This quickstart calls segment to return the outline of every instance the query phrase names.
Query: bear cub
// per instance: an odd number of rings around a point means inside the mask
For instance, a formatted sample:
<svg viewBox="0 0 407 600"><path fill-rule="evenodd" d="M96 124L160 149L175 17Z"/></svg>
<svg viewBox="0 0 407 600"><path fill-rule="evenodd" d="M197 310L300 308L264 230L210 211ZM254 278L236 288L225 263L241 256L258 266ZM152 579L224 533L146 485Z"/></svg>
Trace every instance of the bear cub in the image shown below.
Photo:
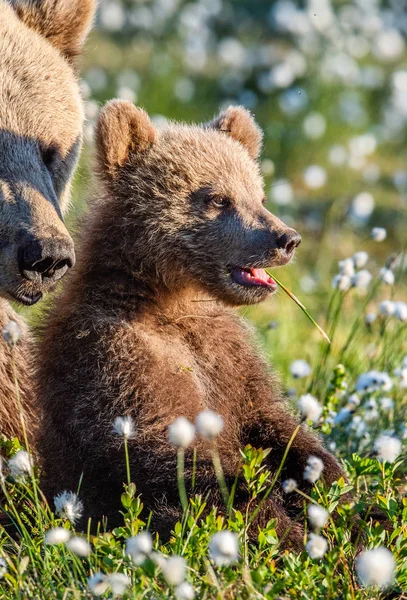
<svg viewBox="0 0 407 600"><path fill-rule="evenodd" d="M231 487L239 470L240 451L246 444L270 449L265 463L275 474L298 421L291 415L267 363L257 351L249 329L235 311L235 307L261 302L276 291L276 284L263 269L288 264L301 238L267 210L258 161L263 135L248 111L240 107L230 107L209 123L199 126L169 123L156 128L144 111L125 101L111 101L102 111L95 134L100 193L91 204L79 241L78 266L71 275L44 328L37 394L43 410L41 449L44 461L44 488L50 500L64 489L79 490L84 504L84 517L96 520L107 517L110 528L120 522L120 499L126 474L122 439L111 428L116 416L132 416L137 433L128 441L131 473L146 509L153 512L152 527L166 537L182 514L176 480L177 452L168 437L168 426L181 415L193 422L201 411L208 408L222 416L225 426L217 441L227 484ZM277 530L286 545L302 548L303 530L296 518L303 508L298 494L282 495L281 481L293 477L306 492L303 471L311 454L322 459L327 484L343 476L339 464L312 432L301 426L293 442L277 485L257 516L253 529L276 517ZM194 493L208 497L208 505L223 506L207 442L198 437L184 455L187 491L192 494L193 446L197 453ZM234 505L243 511L249 497L240 471Z"/></svg>

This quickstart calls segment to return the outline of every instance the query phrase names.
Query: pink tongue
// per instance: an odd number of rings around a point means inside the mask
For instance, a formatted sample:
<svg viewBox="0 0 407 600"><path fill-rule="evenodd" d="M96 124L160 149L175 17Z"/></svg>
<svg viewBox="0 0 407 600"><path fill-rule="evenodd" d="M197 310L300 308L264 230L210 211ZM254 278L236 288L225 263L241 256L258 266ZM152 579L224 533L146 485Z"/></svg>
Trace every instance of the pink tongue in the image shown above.
<svg viewBox="0 0 407 600"><path fill-rule="evenodd" d="M268 275L264 269L253 269L255 268L251 269L251 274L254 280L260 284L269 285L276 285L274 280Z"/></svg>

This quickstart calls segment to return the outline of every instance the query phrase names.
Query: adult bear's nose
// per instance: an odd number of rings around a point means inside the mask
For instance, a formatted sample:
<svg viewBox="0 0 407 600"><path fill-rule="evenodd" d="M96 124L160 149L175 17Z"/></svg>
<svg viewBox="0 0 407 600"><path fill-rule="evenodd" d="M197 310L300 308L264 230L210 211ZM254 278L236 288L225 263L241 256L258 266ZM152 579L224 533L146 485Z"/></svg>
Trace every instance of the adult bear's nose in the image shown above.
<svg viewBox="0 0 407 600"><path fill-rule="evenodd" d="M302 239L300 235L293 229L287 229L277 240L277 247L282 250L288 255L292 254L296 247L300 244Z"/></svg>
<svg viewBox="0 0 407 600"><path fill-rule="evenodd" d="M63 277L66 273L75 263L74 245L72 239L67 237L52 237L32 240L27 243L20 246L18 253L18 263L20 272L27 280L34 281L56 281Z"/></svg>

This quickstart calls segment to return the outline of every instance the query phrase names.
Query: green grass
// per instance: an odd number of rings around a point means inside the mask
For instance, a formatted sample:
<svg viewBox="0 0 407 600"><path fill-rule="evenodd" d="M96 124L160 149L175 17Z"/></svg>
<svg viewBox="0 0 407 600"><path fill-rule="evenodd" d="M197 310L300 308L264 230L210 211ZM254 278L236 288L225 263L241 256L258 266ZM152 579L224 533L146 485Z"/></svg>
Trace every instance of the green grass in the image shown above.
<svg viewBox="0 0 407 600"><path fill-rule="evenodd" d="M137 494L137 481L123 484L122 509L123 525L113 531L103 529L95 536L79 532L91 545L91 555L81 559L63 544L51 546L44 543L44 536L50 528L61 526L74 533L74 528L68 520L57 517L41 495L37 477L14 481L5 464L2 486L5 499L3 508L15 526L0 530L0 554L7 562L7 570L0 582L0 598L92 598L87 579L96 573L124 573L132 581L123 598L177 598L177 589L168 583L160 556L182 555L187 565L186 580L194 587L196 598L272 598L339 599L402 598L407 586L407 515L405 445L406 396L402 380L393 371L400 367L407 352L406 338L407 324L394 317L380 317L370 326L365 325L364 314L386 297L399 299L403 283L402 262L395 271L396 284L389 287L379 281L376 261L371 257L369 265L374 277L367 292L357 290L320 292L325 301L312 307L334 342L329 347L298 307L284 293L273 302L244 312L257 324L259 340L277 364L285 386L290 393L294 410L299 395L311 391L323 406L322 418L315 424L309 423L323 435L328 445L342 461L348 476L348 482L342 480L327 490L322 477L315 485L311 497L303 497L304 511L298 518L305 523L304 552L283 551L273 521L257 533L257 542L249 541L247 531L257 505L273 488L275 475L268 472L262 463L265 450L244 449L243 471L252 500L245 515L231 507L227 516L222 516L212 507L206 507L204 498L188 497L182 522L176 524L170 541L163 545L154 535L154 550L141 565L133 563L125 551L126 539L149 527L141 518L142 500ZM366 549L383 546L391 551L396 562L395 578L387 589L367 588L360 584L355 568L355 559L362 546ZM306 516L307 507L312 501L337 514L319 533L327 540L328 550L321 559L312 559L305 548L311 529ZM217 566L207 549L213 534L226 528L238 535L239 559L232 565ZM387 372L392 383L391 390L372 389L357 392L359 404L354 405L354 388L360 374L372 369ZM402 453L392 462L380 462L374 454L374 441L385 432L403 441ZM294 380L289 366L297 358L307 359L312 366L311 375ZM20 448L19 441L2 441L2 455L11 458ZM287 269L278 276L300 296L296 282ZM368 515L378 512L388 520L385 528L382 519L369 520ZM349 492L352 503L339 503L341 495ZM339 413L345 407L352 407L353 414ZM113 597L109 587L100 597ZM334 421L337 414L345 415L338 423ZM381 402L383 397L391 398L391 404ZM278 326L268 324L277 318ZM330 288L327 281L321 287Z"/></svg>

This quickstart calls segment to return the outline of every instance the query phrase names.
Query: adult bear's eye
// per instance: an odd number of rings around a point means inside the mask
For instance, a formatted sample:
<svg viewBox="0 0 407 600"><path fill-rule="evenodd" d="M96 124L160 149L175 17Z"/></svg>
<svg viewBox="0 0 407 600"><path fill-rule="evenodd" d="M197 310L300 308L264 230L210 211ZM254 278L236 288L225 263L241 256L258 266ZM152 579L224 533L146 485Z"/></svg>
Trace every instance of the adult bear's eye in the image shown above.
<svg viewBox="0 0 407 600"><path fill-rule="evenodd" d="M58 149L54 146L50 146L46 147L41 145L40 150L42 160L46 168L51 172L55 166L58 161Z"/></svg>
<svg viewBox="0 0 407 600"><path fill-rule="evenodd" d="M230 204L231 202L229 198L215 196L211 198L211 201L212 205L219 209L224 209L231 205Z"/></svg>

